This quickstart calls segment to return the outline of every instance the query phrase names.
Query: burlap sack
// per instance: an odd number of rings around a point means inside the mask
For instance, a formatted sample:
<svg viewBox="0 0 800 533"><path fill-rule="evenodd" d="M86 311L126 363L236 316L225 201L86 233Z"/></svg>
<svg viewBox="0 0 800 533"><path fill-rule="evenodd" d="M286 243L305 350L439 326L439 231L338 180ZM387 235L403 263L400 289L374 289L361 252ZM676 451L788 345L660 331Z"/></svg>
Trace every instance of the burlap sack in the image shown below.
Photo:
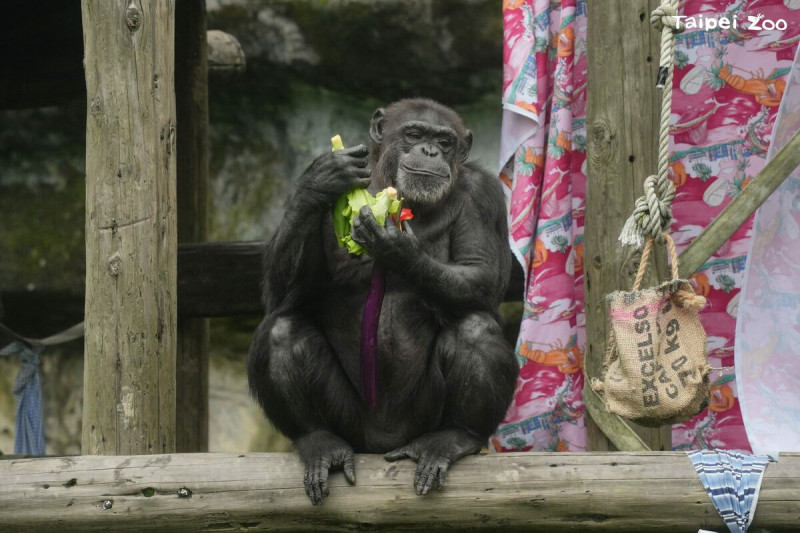
<svg viewBox="0 0 800 533"><path fill-rule="evenodd" d="M687 420L707 406L710 395L709 368L706 352L706 335L697 314L705 305L705 298L696 294L688 281L678 279L677 255L671 238L665 234L672 261L672 279L657 287L639 290L652 246L652 239L646 244L632 291L619 291L608 295L611 330L603 371L603 381L593 378L592 386L603 398L608 411L647 426L658 426Z"/></svg>

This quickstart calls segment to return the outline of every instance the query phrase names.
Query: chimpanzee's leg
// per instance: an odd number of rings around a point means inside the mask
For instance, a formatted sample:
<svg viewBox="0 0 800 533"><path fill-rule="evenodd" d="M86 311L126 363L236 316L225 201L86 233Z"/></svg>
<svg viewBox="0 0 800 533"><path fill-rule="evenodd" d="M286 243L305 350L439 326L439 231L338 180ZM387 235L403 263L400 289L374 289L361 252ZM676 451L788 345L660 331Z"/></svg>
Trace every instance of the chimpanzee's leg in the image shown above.
<svg viewBox="0 0 800 533"><path fill-rule="evenodd" d="M292 439L305 466L304 482L307 495L315 505L321 504L328 491L328 473L330 469L342 467L350 484L356 482L352 447L343 439L332 432L330 427L341 427L334 418L359 411L358 397L337 361L324 336L318 329L299 316L267 316L256 330L248 358L248 374L251 391L270 419L278 429Z"/></svg>
<svg viewBox="0 0 800 533"><path fill-rule="evenodd" d="M446 382L446 396L441 429L415 439L409 444L385 455L389 461L410 457L418 462L414 483L418 494L423 494L444 483L448 467L459 458L479 451L502 420L512 398L518 373L518 364L513 350L503 338L501 329L493 317L487 313L473 313L442 332L437 340L437 358Z"/></svg>

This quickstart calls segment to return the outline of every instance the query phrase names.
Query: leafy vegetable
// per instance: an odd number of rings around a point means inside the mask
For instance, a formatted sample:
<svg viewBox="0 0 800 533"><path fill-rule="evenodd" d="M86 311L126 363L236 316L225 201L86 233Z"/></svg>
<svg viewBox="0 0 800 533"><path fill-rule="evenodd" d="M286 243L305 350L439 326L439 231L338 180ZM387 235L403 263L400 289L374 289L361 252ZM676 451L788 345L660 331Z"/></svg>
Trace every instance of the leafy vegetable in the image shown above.
<svg viewBox="0 0 800 533"><path fill-rule="evenodd" d="M397 190L389 186L374 197L365 189L355 189L346 194L347 206L340 212L346 223L342 225L344 230L343 235L337 234L340 247L346 247L351 254L360 255L366 251L362 246L352 239L350 232L355 217L363 206L369 206L376 220L381 226L385 226L387 217L398 212L400 208L400 202L397 198Z"/></svg>
<svg viewBox="0 0 800 533"><path fill-rule="evenodd" d="M340 196L335 203L333 209L333 225L339 246L347 248L349 252L355 255L362 255L366 250L351 238L350 231L355 217L363 206L368 205L379 224L384 227L387 217L398 212L400 208L400 202L397 198L397 191L392 187L388 187L374 197L364 188L354 188L349 192ZM339 134L331 139L333 152L344 148L341 138Z"/></svg>

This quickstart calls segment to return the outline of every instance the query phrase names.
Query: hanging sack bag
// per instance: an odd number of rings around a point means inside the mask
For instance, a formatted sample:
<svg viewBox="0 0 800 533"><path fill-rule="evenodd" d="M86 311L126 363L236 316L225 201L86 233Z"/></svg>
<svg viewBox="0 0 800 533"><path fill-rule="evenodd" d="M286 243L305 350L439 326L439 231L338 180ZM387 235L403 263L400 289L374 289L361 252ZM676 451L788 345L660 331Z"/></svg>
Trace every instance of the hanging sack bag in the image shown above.
<svg viewBox="0 0 800 533"><path fill-rule="evenodd" d="M674 243L668 234L664 233L671 260L672 279L656 287L639 290L653 244L653 238L646 243L632 291L616 291L606 297L609 304L610 330L601 380L593 377L592 386L604 399L605 406L608 411L646 426L658 426L688 420L707 406L710 395L709 375L710 369L706 352L706 334L699 320L698 312L705 306L706 300L703 296L697 295L687 280L678 279L678 261Z"/></svg>

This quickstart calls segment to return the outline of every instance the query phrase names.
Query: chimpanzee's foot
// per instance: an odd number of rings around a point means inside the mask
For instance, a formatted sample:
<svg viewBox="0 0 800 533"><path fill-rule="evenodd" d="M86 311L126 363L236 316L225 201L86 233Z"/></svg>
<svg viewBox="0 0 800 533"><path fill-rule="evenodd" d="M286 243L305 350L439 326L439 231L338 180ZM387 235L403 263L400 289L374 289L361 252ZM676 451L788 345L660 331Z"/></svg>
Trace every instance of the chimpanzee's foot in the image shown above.
<svg viewBox="0 0 800 533"><path fill-rule="evenodd" d="M443 429L438 431L421 436L410 443L386 454L385 459L389 461L394 461L405 458L412 458L418 462L414 480L415 490L418 495L423 495L435 488L445 485L447 471L451 464L462 457L468 455L478 453L484 445L483 441L460 429Z"/></svg>
<svg viewBox="0 0 800 533"><path fill-rule="evenodd" d="M325 497L329 495L328 482L329 471L342 468L346 477L350 484L355 484L355 472L353 451L351 446L341 438L328 431L316 431L293 440L305 467L304 484L306 493L313 505L321 505Z"/></svg>

